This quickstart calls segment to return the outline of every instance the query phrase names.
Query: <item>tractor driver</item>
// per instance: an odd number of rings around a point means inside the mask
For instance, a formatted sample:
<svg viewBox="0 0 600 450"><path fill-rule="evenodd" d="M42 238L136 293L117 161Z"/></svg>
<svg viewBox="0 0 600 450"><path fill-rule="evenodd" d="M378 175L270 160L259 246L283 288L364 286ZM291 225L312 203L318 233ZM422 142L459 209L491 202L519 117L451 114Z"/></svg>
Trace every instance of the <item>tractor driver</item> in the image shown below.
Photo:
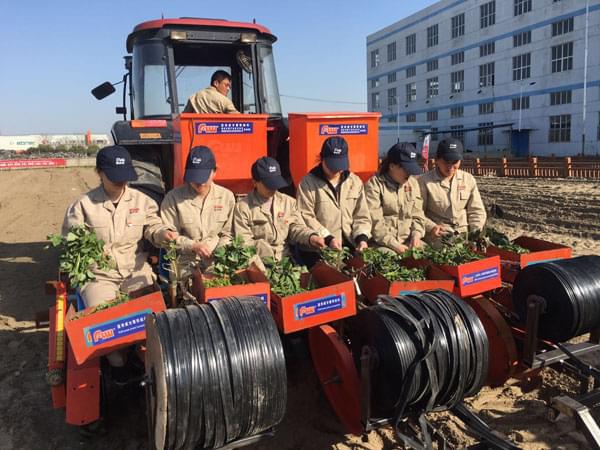
<svg viewBox="0 0 600 450"><path fill-rule="evenodd" d="M232 102L227 96L231 86L231 78L230 74L222 70L218 70L211 76L210 86L192 95L188 100L183 112L188 113L211 114L220 114L239 113Z"/></svg>
<svg viewBox="0 0 600 450"><path fill-rule="evenodd" d="M425 229L427 233L425 240L436 247L440 245L441 236L455 232L462 233L477 231L483 229L487 218L486 212L474 177L470 174L459 169L463 158L463 145L459 140L451 138L439 142L436 155L436 168L422 175L418 179L423 200L423 208L425 215Z"/></svg>
<svg viewBox="0 0 600 450"><path fill-rule="evenodd" d="M85 284L81 289L81 296L86 307L96 306L116 298L119 291L130 292L154 284L154 275L147 261L148 255L143 249L142 242L144 238L157 245L177 238L177 233L164 226L158 214L158 206L152 199L140 191L129 187L126 182L136 180L137 176L129 152L124 148L116 145L102 148L98 153L96 159L96 169L101 181L101 185L85 194L73 203L67 210L62 227L62 233L65 237L72 226L84 225L95 233L98 238L104 241L104 250L110 257L110 268L106 270L92 269L96 279ZM117 351L107 356L112 366L120 367L125 364L124 357Z"/></svg>
<svg viewBox="0 0 600 450"><path fill-rule="evenodd" d="M262 157L252 165L251 172L254 186L254 190L246 197L239 200L235 207L234 216L234 233L243 239L245 245L255 246L259 257L263 258L272 257L277 260L291 256L289 244L300 244L314 248L322 248L326 246L324 240L317 232L310 229L306 226L299 212L295 199L277 190L289 185L282 176L279 163L275 159L268 157Z"/></svg>
<svg viewBox="0 0 600 450"><path fill-rule="evenodd" d="M234 194L227 189L218 185L213 182L217 169L216 161L213 153L210 148L202 146L192 148L187 159L184 177L185 184L168 192L161 205L161 216L165 224L177 230L180 234L177 240L177 245L188 262L202 260L207 264L216 248L228 244L232 237L232 224L235 201Z"/></svg>

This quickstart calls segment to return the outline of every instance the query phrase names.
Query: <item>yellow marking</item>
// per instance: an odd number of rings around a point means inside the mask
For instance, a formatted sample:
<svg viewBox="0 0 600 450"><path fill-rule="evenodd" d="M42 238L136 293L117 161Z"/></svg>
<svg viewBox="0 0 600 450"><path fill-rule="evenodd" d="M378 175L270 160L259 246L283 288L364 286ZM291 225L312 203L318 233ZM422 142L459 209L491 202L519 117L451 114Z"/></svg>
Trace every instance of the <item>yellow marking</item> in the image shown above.
<svg viewBox="0 0 600 450"><path fill-rule="evenodd" d="M143 139L159 139L162 137L160 133L140 133L140 138Z"/></svg>
<svg viewBox="0 0 600 450"><path fill-rule="evenodd" d="M58 295L56 302L56 328L55 332L56 340L56 361L64 361L64 317L65 299L65 295Z"/></svg>

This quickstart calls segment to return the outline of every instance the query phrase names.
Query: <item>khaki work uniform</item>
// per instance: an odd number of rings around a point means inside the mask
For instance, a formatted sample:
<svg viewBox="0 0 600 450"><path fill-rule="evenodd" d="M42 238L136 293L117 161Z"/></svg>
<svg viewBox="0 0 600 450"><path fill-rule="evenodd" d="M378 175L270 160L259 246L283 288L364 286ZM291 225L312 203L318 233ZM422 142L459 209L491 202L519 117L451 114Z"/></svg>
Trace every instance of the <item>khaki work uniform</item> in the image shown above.
<svg viewBox="0 0 600 450"><path fill-rule="evenodd" d="M460 169L451 180L444 180L436 168L422 175L418 179L423 200L423 209L426 217L425 229L428 234L436 225L444 225L449 229L461 233L483 229L486 222L487 216L474 176ZM436 241L432 237L428 236L427 241Z"/></svg>
<svg viewBox="0 0 600 450"><path fill-rule="evenodd" d="M116 207L105 193L102 185L84 195L67 209L62 228L62 234L66 236L72 226L83 225L94 231L98 238L104 241L104 250L111 258L109 270L92 269L97 279L84 285L80 290L86 307L96 306L114 299L118 290L129 292L152 284L154 280L153 272L147 261L148 255L143 249L143 238L147 239L155 245L159 244L160 234L165 228L158 214L158 206L151 198L137 190L127 187Z"/></svg>
<svg viewBox="0 0 600 450"><path fill-rule="evenodd" d="M238 113L232 101L226 96L220 93L213 85L194 94L189 98L185 107L184 112L188 113L211 114L234 113Z"/></svg>
<svg viewBox="0 0 600 450"><path fill-rule="evenodd" d="M210 190L204 198L200 198L192 187L187 183L168 192L161 205L161 216L164 224L174 229L179 233L176 243L182 254L182 263L199 260L192 248L195 242L203 243L213 252L216 248L230 243L232 239L232 228L233 212L235 204L235 198L233 193L227 189L213 183Z"/></svg>
<svg viewBox="0 0 600 450"><path fill-rule="evenodd" d="M236 236L240 236L243 240L245 245L254 245L257 249L257 253L261 258L272 257L279 261L282 257L290 257L289 243L308 246L311 235L318 234L306 226L298 210L296 200L285 194L276 192L271 201L261 198L256 191L252 191L248 196L239 200L235 207L234 218L234 231Z"/></svg>
<svg viewBox="0 0 600 450"><path fill-rule="evenodd" d="M401 185L385 174L377 174L370 178L365 185L365 194L372 222L372 232L373 240L376 245L394 250L401 245L408 245L411 238L422 238L425 234L425 220L421 195L418 181L413 177L409 177L407 181Z"/></svg>
<svg viewBox="0 0 600 450"><path fill-rule="evenodd" d="M357 238L362 238L367 241L371 234L371 221L364 193L364 187L360 178L354 174L349 172L343 174L339 185L335 188L324 178L321 167L319 165L303 178L297 190L298 207L305 222L308 227L318 232L320 236L325 238L332 236L341 243L349 244L355 247Z"/></svg>

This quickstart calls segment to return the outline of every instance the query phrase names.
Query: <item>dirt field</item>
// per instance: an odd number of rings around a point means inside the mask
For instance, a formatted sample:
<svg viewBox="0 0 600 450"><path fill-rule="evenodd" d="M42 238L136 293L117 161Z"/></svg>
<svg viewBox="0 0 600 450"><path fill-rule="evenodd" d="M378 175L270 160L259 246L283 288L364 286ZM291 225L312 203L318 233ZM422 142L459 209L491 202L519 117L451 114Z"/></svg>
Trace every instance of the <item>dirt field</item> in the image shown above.
<svg viewBox="0 0 600 450"><path fill-rule="evenodd" d="M56 276L56 254L43 249L46 234L58 231L64 211L71 200L98 183L92 169L55 169L30 171L0 172L0 349L0 449L7 449L103 449L108 448L141 449L146 447L145 417L139 397L122 392L108 415L108 435L86 441L74 427L64 425L64 412L52 409L49 391L44 379L47 359L47 329L36 330L32 321L35 312L48 307L53 300L43 294L43 282ZM478 180L484 199L495 201L504 211L504 219L496 223L512 237L526 233L571 245L577 254L600 254L600 230L598 224L600 209L600 188L597 183L560 180L551 181L485 178ZM484 390L469 402L493 427L510 436L522 447L530 450L546 448L585 449L588 445L567 419L554 424L547 421L545 401L562 391L575 389L570 381L551 370L542 372L541 382L512 382L501 388ZM288 361L289 385L288 412L274 439L256 447L263 449L390 449L398 447L390 430L373 431L365 439L345 435L323 396L307 356L300 351ZM447 432L454 444L470 443L460 424L442 415L435 422Z"/></svg>

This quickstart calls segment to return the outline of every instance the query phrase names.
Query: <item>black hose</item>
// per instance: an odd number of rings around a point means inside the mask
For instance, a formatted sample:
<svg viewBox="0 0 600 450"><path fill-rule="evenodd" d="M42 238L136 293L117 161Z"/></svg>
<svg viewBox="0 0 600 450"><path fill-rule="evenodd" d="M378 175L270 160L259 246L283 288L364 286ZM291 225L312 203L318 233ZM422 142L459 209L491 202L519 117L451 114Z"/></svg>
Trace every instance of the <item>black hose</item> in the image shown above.
<svg viewBox="0 0 600 450"><path fill-rule="evenodd" d="M525 267L516 278L513 289L513 301L515 309L521 321L526 324L527 314L527 301L530 296L539 296L545 300L544 310L540 316L538 332L538 337L555 342L562 342L591 331L600 325L600 256L582 256L577 258L541 263Z"/></svg>
<svg viewBox="0 0 600 450"><path fill-rule="evenodd" d="M285 364L282 346L277 329L262 301L256 298L240 298L232 297L207 304L170 310L155 314L155 319L146 326L155 326L163 357L167 391L166 432L166 449L217 448L246 437L252 436L272 428L283 420L287 399ZM152 417L156 417L157 411L152 411Z"/></svg>
<svg viewBox="0 0 600 450"><path fill-rule="evenodd" d="M360 355L363 346L369 346L376 351L377 360L372 372L371 389L373 418L393 418L396 425L407 413L446 410L458 405L465 397L476 394L481 388L487 376L489 353L488 341L482 323L471 307L463 300L443 290L434 290L399 297L380 296L378 304L362 309L350 324L349 335L355 355Z"/></svg>

